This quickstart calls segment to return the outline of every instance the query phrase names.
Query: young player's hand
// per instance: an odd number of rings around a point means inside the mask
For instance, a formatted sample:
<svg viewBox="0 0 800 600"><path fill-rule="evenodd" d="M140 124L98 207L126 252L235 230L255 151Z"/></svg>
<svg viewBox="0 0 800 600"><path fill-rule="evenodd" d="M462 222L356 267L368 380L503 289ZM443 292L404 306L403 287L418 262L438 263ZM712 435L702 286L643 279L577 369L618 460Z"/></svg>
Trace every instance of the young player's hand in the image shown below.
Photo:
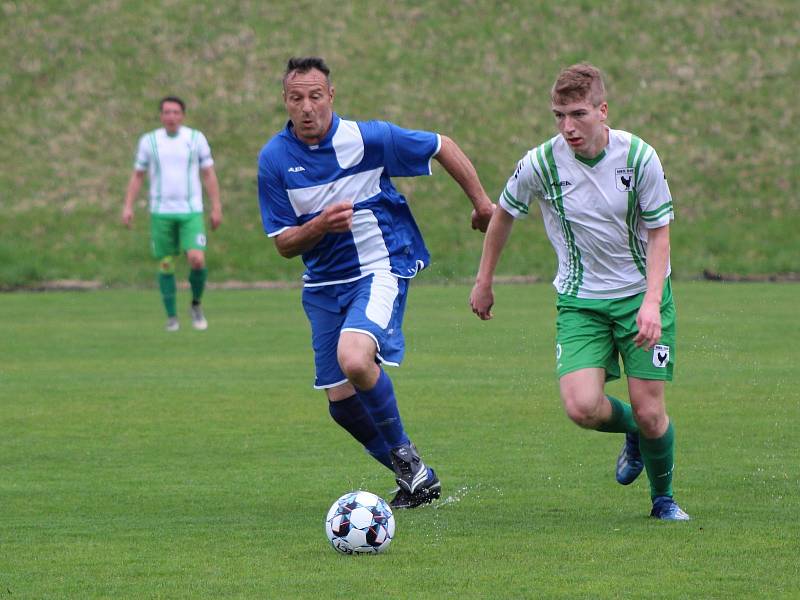
<svg viewBox="0 0 800 600"><path fill-rule="evenodd" d="M487 229L492 216L497 205L491 202L487 207L483 207L480 211L473 209L471 216L472 229L481 231L481 232L485 233Z"/></svg>
<svg viewBox="0 0 800 600"><path fill-rule="evenodd" d="M493 316L491 310L494 303L493 291L491 286L481 286L476 284L471 291L469 303L473 313L477 315L482 320L490 320Z"/></svg>
<svg viewBox="0 0 800 600"><path fill-rule="evenodd" d="M121 219L122 224L129 229L132 227L133 219L134 214L132 208L125 207L122 212Z"/></svg>
<svg viewBox="0 0 800 600"><path fill-rule="evenodd" d="M640 308L637 317L637 326L639 330L634 339L636 346L648 351L660 340L662 332L661 325L660 303L645 300Z"/></svg>
<svg viewBox="0 0 800 600"><path fill-rule="evenodd" d="M210 221L212 230L216 230L221 224L223 219L221 207L215 207L211 209L210 217Z"/></svg>
<svg viewBox="0 0 800 600"><path fill-rule="evenodd" d="M351 230L353 218L353 203L350 201L344 201L329 206L324 209L319 216L324 220L327 232L336 233L342 233Z"/></svg>

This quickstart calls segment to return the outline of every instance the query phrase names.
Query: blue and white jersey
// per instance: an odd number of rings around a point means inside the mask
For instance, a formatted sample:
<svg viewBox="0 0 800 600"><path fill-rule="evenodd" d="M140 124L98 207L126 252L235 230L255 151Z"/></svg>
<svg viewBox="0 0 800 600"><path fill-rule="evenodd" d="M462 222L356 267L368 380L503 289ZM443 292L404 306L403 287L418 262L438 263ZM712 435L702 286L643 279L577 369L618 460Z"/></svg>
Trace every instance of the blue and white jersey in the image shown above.
<svg viewBox="0 0 800 600"><path fill-rule="evenodd" d="M264 230L269 237L275 237L290 227L301 226L319 214L326 206L343 201L352 201L354 205L352 230L342 233L328 233L310 250L302 255L306 270L303 276L307 287L352 281L376 272L387 271L404 278L412 278L429 263L429 254L406 201L389 179L393 176L405 177L431 174L431 159L439 152L441 141L439 135L431 132L407 130L385 121L360 122L341 119L334 113L330 131L319 144L310 146L297 139L291 129L291 122L262 148L258 162L258 187L260 208Z"/></svg>

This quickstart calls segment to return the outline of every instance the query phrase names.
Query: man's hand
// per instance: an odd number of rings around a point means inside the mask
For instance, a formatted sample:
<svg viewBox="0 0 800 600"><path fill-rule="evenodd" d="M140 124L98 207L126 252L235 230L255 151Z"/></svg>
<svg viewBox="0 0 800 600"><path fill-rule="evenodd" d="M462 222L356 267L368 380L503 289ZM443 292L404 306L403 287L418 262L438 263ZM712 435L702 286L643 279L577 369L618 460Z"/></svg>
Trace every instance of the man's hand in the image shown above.
<svg viewBox="0 0 800 600"><path fill-rule="evenodd" d="M476 283L471 292L470 297L470 304L473 313L477 315L482 320L490 320L493 316L491 310L494 303L494 299L492 287L480 285Z"/></svg>
<svg viewBox="0 0 800 600"><path fill-rule="evenodd" d="M660 303L645 298L639 310L637 317L637 326L639 330L634 339L636 346L648 351L660 340L662 332L661 324Z"/></svg>
<svg viewBox="0 0 800 600"><path fill-rule="evenodd" d="M217 205L212 208L210 215L210 221L212 230L216 230L221 224L223 219L221 206Z"/></svg>
<svg viewBox="0 0 800 600"><path fill-rule="evenodd" d="M492 216L496 208L496 204L491 203L487 206L483 206L480 211L473 209L471 216L472 229L481 231L481 232L485 233L487 229Z"/></svg>
<svg viewBox="0 0 800 600"><path fill-rule="evenodd" d="M353 203L350 201L344 201L329 206L324 209L318 217L322 219L325 225L325 231L332 233L343 233L351 230L353 219Z"/></svg>
<svg viewBox="0 0 800 600"><path fill-rule="evenodd" d="M129 229L131 229L133 221L134 216L133 209L127 206L123 208L121 217L121 221L123 225Z"/></svg>

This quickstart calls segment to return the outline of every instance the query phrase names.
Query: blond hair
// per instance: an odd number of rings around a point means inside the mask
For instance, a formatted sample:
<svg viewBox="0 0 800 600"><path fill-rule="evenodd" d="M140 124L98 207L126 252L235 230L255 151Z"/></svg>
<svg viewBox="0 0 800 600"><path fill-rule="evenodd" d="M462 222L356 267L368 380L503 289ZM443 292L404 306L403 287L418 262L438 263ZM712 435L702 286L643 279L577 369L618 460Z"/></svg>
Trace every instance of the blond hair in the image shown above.
<svg viewBox="0 0 800 600"><path fill-rule="evenodd" d="M559 74L551 90L551 99L554 104L565 104L587 100L594 106L598 106L606 101L606 92L602 74L599 69L588 63L579 63L563 69Z"/></svg>

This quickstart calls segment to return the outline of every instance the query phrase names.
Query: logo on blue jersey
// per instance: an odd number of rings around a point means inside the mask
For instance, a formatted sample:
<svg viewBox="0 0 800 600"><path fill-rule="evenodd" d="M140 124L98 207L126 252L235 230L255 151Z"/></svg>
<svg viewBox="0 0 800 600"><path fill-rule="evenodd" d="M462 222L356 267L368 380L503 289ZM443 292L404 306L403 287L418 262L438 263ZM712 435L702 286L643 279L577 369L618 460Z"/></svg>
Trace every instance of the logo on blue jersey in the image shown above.
<svg viewBox="0 0 800 600"><path fill-rule="evenodd" d="M293 173L301 172L305 171L304 167L300 166L294 166L288 168L288 172Z"/></svg>

